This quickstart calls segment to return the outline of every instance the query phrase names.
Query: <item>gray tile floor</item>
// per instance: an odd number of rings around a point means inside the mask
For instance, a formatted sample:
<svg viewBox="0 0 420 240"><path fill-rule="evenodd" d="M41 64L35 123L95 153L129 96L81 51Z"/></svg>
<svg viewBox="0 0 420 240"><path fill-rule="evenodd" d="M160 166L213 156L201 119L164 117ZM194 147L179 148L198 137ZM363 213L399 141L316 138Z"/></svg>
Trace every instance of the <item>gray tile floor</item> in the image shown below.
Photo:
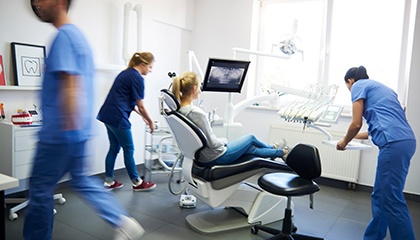
<svg viewBox="0 0 420 240"><path fill-rule="evenodd" d="M168 174L155 174L150 177L159 185L153 192L132 192L126 172L122 172L117 175L117 179L125 184L124 188L113 191L119 202L125 206L129 213L141 223L147 232L142 239L146 240L193 239L208 240L212 239L247 240L267 239L270 235L260 231L256 235L251 233L250 228L246 228L215 234L200 234L190 229L185 222L185 216L191 213L212 209L200 201L195 209L180 209L179 204L179 196L172 195L168 189ZM361 239L371 216L370 211L370 193L363 191L351 190L321 185L321 190L315 194L315 202L313 211L309 207L309 197L297 197L292 199L295 205L295 215L293 221L298 228L298 232L323 237L327 240L354 240ZM64 205L56 205L57 214L55 216L53 239L68 240L76 239L81 240L113 239L113 229L101 219L69 188L64 187L60 189L67 201ZM22 234L24 214L23 209L15 221L6 220L6 235L8 240L22 239ZM420 238L420 202L414 201L408 201L417 238ZM280 228L281 222L269 224L274 227ZM391 239L388 235L386 239Z"/></svg>

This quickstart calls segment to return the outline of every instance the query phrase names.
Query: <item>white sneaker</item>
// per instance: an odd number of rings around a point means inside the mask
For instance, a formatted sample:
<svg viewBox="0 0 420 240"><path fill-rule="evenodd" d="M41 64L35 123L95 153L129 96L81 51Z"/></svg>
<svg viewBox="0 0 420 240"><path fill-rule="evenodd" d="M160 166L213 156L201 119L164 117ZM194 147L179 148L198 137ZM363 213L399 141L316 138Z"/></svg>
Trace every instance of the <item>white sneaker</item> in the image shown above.
<svg viewBox="0 0 420 240"><path fill-rule="evenodd" d="M115 235L114 240L138 240L143 235L145 231L141 225L133 218L131 218L126 216L122 216L121 219L121 226L115 230Z"/></svg>
<svg viewBox="0 0 420 240"><path fill-rule="evenodd" d="M273 142L273 147L276 149L286 149L284 148L288 149L287 143L287 139L283 138L279 141Z"/></svg>

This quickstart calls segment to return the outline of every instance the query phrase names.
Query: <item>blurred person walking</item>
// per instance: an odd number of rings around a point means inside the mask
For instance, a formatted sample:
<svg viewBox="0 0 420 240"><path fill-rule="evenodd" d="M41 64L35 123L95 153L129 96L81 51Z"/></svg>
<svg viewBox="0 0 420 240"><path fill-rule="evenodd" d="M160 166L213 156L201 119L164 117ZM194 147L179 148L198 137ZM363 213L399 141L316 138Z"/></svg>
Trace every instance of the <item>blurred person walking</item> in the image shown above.
<svg viewBox="0 0 420 240"><path fill-rule="evenodd" d="M86 150L87 142L91 138L92 122L93 118L92 111L94 63L91 49L86 39L80 30L70 22L67 13L72 0L31 0L32 9L41 21L50 23L59 30L51 45L48 56L45 62L45 69L41 95L41 107L43 111L43 124L39 133L39 139L29 184L29 203L25 215L23 234L26 240L47 240L52 239L52 234L54 218L54 202L53 195L57 182L68 172L72 178L68 181L72 188L78 192L83 200L91 206L101 218L110 224L115 228L115 239L139 239L145 231L137 221L129 217L125 210L120 206L112 194L104 190L99 179L87 176L85 172L87 154Z"/></svg>

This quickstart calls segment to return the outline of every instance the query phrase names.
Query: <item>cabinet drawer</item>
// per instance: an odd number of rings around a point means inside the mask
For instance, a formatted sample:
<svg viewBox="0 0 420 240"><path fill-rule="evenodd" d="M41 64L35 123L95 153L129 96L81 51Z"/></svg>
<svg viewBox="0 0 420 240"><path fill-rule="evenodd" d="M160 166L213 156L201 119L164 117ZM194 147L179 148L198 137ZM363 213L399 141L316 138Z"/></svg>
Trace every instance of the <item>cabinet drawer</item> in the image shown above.
<svg viewBox="0 0 420 240"><path fill-rule="evenodd" d="M20 179L25 179L30 177L30 175L32 168L32 164L27 164L23 165L15 166L15 172L14 177Z"/></svg>
<svg viewBox="0 0 420 240"><path fill-rule="evenodd" d="M18 151L31 150L36 148L37 140L37 139L36 135L30 135L26 136L16 136L15 139L15 151Z"/></svg>
<svg viewBox="0 0 420 240"><path fill-rule="evenodd" d="M30 164L33 160L34 154L35 154L35 150L27 150L25 151L21 151L15 152L14 158L15 160L15 166L20 165L26 164Z"/></svg>

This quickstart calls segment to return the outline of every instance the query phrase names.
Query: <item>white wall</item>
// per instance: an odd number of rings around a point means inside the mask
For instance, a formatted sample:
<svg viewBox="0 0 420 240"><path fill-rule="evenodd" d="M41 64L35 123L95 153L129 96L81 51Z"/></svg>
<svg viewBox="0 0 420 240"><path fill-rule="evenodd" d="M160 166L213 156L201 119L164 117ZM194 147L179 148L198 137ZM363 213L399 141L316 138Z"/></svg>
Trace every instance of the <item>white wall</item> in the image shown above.
<svg viewBox="0 0 420 240"><path fill-rule="evenodd" d="M195 28L192 33L191 44L191 48L195 53L203 71L205 72L209 57L224 58L233 58L233 54L232 47L248 48L250 44L252 17L252 12L253 0L231 0L227 1L221 0L214 0L210 1L202 0L195 0ZM223 115L225 103L228 101L228 95L224 93L209 93L203 92L202 96L204 100L203 104L207 107L207 110L217 108L219 114ZM235 103L245 98L245 94L233 94ZM243 91L246 92L246 86Z"/></svg>
<svg viewBox="0 0 420 240"><path fill-rule="evenodd" d="M417 143L420 143L420 110L418 106L420 97L418 91L420 88L420 70L418 66L420 65L420 4L417 2L417 17L416 17L412 52L411 65L409 79L409 86L407 108L407 116L410 123L415 132L417 139ZM417 150L412 160L406 185L406 191L413 192L419 194L420 192L420 174L417 172L420 168L420 153L419 144L417 146Z"/></svg>
<svg viewBox="0 0 420 240"><path fill-rule="evenodd" d="M251 18L255 0L159 0L150 1L142 0L131 0L132 5L141 4L143 8L143 29L142 50L153 52L156 58L154 72L146 77L146 105L153 118L163 122L158 112L157 97L160 89L168 86L170 82L166 72L172 71L178 73L188 70L186 50L194 51L204 71L209 57L233 58L232 47L249 48L251 40ZM97 63L123 65L124 62L121 57L122 45L123 4L128 1L118 0L74 0L74 5L69 13L73 21L83 29L92 45ZM10 1L0 0L0 16L7 21L0 21L0 54L4 56L6 74L9 80L12 76L12 71L10 51L10 42L24 42L48 46L49 41L55 32L54 28L47 24L39 22L33 14L28 1ZM408 118L418 137L420 136L419 110L413 106L420 101L416 95L416 90L420 88L418 78L420 69L416 68L420 63L420 17L417 17L417 24L415 45L413 49L412 66L410 74L410 89L408 95ZM253 133L263 140L268 140L268 132L269 124L282 122L274 111L247 109L236 116L235 120L243 124L245 132ZM0 102L4 102L8 116L18 108L31 107L33 103L38 104L37 91L20 91L0 90ZM94 173L103 172L105 151L108 145L104 128L99 122L95 121L96 136L92 142L93 149L92 164ZM377 149L362 152L359 183L365 185L372 186L375 173ZM97 94L96 109L100 107L118 71L99 70L96 77ZM133 115L131 119L135 138L137 163L143 162L144 125L139 117ZM217 93L203 93L202 98L208 111L216 108L219 115L223 116L225 105L228 99L227 94ZM406 186L406 192L420 194L420 176L414 172L420 168L420 155L416 154L413 158ZM345 131L350 119L342 118L339 125L333 125L333 130ZM233 94L235 103L245 99L245 94ZM124 167L121 158L118 159L117 168Z"/></svg>
<svg viewBox="0 0 420 240"><path fill-rule="evenodd" d="M145 104L153 119L160 121L162 120L158 110L158 95L160 89L168 87L171 81L167 75L169 71L178 72L187 65L186 51L188 50L190 34L194 27L194 0L156 0L152 1L142 0L74 0L69 14L73 22L81 28L90 42L94 52L95 59L97 66L113 65L112 69L123 69L125 64L122 58L123 11L125 2L129 2L134 6L139 3L143 9L143 37L140 51L149 51L154 54L156 60L152 73L145 77L146 81L146 95ZM50 41L55 34L56 29L48 24L40 22L32 11L29 0L10 1L0 0L0 14L2 21L0 21L0 53L3 57L7 79L9 84L13 81L10 42L20 42L47 46L47 52ZM19 108L28 108L35 104L39 105L38 91L5 90L0 88L0 102L5 103L6 113L9 117ZM92 156L90 162L93 173L104 172L104 161L108 144L105 128L99 121L94 120L95 136L91 143ZM94 104L96 111L100 108L118 71L99 68L95 78L96 95ZM135 156L137 164L143 162L145 126L141 118L135 114L132 114L133 132L135 143ZM123 167L122 155L118 157L116 168Z"/></svg>
<svg viewBox="0 0 420 240"><path fill-rule="evenodd" d="M205 0L196 0L196 29L192 34L192 49L196 54L203 68L205 68L208 57L233 57L231 48L236 47L250 48L251 39L251 15L254 2L258 4L256 0L232 0L228 1L218 0L209 1ZM414 105L420 101L417 93L420 88L420 71L417 67L420 63L420 14L416 22L417 24L415 44L413 51L412 67L410 77L410 90L408 94L408 108L407 112L408 118L418 138L420 138L420 124L418 120L420 116L419 110ZM243 132L253 133L258 137L264 140L268 141L269 137L268 131L269 125L274 123L278 124L284 121L277 116L275 111L265 110L246 109L237 116L234 120L243 124ZM359 180L359 184L369 186L373 186L374 178L376 170L376 165L378 149L374 146L372 149L362 151ZM405 191L410 193L420 194L420 176L416 172L420 167L420 155L418 150L416 155L412 159L410 170L407 180ZM208 111L217 108L219 115L224 116L224 107L227 102L227 94L217 93L202 93L203 102ZM351 119L347 117L339 119L339 124L333 125L331 129L345 132ZM236 103L244 98L245 93L239 96L234 94L234 102Z"/></svg>

